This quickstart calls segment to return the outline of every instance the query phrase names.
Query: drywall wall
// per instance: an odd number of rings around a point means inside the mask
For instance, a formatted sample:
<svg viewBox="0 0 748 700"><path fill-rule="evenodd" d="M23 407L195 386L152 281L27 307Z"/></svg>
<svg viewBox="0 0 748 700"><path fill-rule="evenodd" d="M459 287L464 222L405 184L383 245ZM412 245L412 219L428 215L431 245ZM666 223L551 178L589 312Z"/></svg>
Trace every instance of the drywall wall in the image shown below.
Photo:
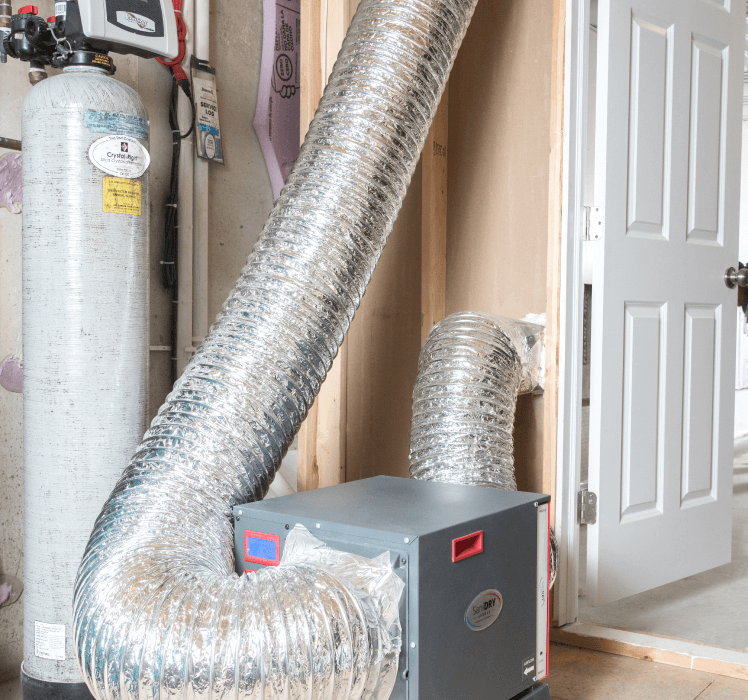
<svg viewBox="0 0 748 700"><path fill-rule="evenodd" d="M210 278L209 314L213 319L236 280L272 206L272 195L265 165L252 126L258 81L262 30L262 0L213 0L211 14L212 64L217 67L222 129L227 151L227 166L211 165L209 185L211 195L209 268ZM168 320L171 302L160 283L163 231L163 204L171 160L171 136L167 124L170 71L152 60L116 56L117 78L138 90L150 114L151 130L150 341L151 346L169 346ZM22 395L0 387L0 573L23 577L23 542ZM21 360L21 215L14 215L0 206L0 361L14 352ZM0 136L21 139L21 104L28 89L27 66L11 59L0 67ZM23 595L17 603L0 608L0 680L18 675L22 657ZM149 395L149 415L154 416L171 387L169 351L150 352ZM51 0L39 0L40 15L47 16L54 12Z"/></svg>
<svg viewBox="0 0 748 700"><path fill-rule="evenodd" d="M212 164L210 173L209 252L209 295L208 316L211 324L234 285L272 209L273 195L259 142L252 125L256 107L262 40L262 0L211 0L211 63L216 67L222 137L226 151L226 166Z"/></svg>
<svg viewBox="0 0 748 700"><path fill-rule="evenodd" d="M446 312L465 310L484 311L516 318L546 311L548 213L553 6L545 0L480 2L450 78L447 275ZM525 397L519 399L515 431L515 457L518 485L521 490L540 490L542 467L543 397Z"/></svg>
<svg viewBox="0 0 748 700"><path fill-rule="evenodd" d="M22 394L11 392L0 386L0 577L11 576L23 579L23 523L22 422L23 401ZM0 362L9 355L21 356L21 217L0 206ZM17 603L0 607L0 682L17 673L22 660L23 626L23 595ZM3 70L6 66L0 66L0 134L10 138L20 138L20 128L9 129L7 115L20 110L20 102L17 108L14 99L8 99L7 84ZM0 156L8 151L0 148Z"/></svg>

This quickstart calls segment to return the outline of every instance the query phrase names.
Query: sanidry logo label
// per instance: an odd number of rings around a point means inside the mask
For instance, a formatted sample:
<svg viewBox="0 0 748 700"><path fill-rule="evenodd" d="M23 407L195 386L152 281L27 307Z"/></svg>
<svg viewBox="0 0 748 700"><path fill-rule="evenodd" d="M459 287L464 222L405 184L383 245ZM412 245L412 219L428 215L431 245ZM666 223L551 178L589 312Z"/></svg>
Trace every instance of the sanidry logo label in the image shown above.
<svg viewBox="0 0 748 700"><path fill-rule="evenodd" d="M135 13L127 11L117 11L116 16L118 23L129 26L139 31L150 32L155 32L156 30L155 21Z"/></svg>
<svg viewBox="0 0 748 700"><path fill-rule="evenodd" d="M495 622L498 618L501 612L503 605L503 599L500 592L494 589L489 589L481 593L472 600L465 614L464 620L467 627L473 631L479 631L485 629Z"/></svg>

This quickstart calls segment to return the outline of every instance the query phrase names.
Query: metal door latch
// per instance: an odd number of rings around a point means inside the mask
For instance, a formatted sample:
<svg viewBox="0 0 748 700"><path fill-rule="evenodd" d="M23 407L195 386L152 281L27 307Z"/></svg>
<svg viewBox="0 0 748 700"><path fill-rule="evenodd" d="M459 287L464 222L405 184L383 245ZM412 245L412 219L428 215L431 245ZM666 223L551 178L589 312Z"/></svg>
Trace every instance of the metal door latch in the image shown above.
<svg viewBox="0 0 748 700"><path fill-rule="evenodd" d="M588 490L588 482L582 482L578 497L578 501L579 523L583 525L591 525L596 523L597 517L597 495L593 492Z"/></svg>

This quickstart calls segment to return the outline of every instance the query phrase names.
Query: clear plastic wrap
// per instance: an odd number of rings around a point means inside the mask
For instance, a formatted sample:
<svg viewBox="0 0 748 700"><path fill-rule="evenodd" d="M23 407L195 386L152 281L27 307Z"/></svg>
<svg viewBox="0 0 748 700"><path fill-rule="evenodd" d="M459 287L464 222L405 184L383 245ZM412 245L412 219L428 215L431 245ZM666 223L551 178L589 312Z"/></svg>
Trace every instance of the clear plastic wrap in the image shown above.
<svg viewBox="0 0 748 700"><path fill-rule="evenodd" d="M533 391L541 384L542 352L545 330L543 326L478 312L459 312L442 319L430 332L421 351L416 382L414 389L410 450L410 474L411 478L516 490L513 435L517 395ZM555 579L557 564L557 546L552 532L551 561L551 586Z"/></svg>
<svg viewBox="0 0 748 700"><path fill-rule="evenodd" d="M231 506L263 498L284 455L319 390L346 333L397 216L450 71L478 0L361 0L296 163L241 276L205 340L170 393L99 516L77 575L74 603L74 627L77 658L86 683L98 700L165 700L176 695L200 700L227 696L260 700L384 698L391 670L386 656L365 656L359 645L379 643L374 636L365 641L353 599L330 573L321 571L302 579L292 567L264 571L255 577L237 577L233 572ZM299 626L301 616L315 616L310 627ZM328 643L331 628L340 642ZM308 639L295 630L311 629ZM358 664L368 657L366 672Z"/></svg>
<svg viewBox="0 0 748 700"><path fill-rule="evenodd" d="M405 587L403 580L393 571L389 552L372 559L328 548L301 525L296 525L287 537L280 567L293 567L302 572L324 571L335 577L356 600L363 614L362 622L368 630L370 650L359 673L364 674L370 669L378 669L378 675L367 680L367 693L362 696L378 700L387 700L397 679L398 659L402 642L402 630L399 615L399 602Z"/></svg>

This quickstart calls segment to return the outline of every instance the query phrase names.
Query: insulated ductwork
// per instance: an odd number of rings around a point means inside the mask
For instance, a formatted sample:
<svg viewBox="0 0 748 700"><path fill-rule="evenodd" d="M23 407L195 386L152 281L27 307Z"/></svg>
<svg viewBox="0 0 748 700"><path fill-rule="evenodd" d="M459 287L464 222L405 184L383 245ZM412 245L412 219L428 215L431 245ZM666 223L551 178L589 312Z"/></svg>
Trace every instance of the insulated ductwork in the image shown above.
<svg viewBox="0 0 748 700"><path fill-rule="evenodd" d="M513 435L517 394L531 392L539 385L544 327L484 313L462 312L450 315L438 323L429 334L420 354L418 372L413 395L413 412L410 449L410 474L412 478L516 490ZM552 536L551 557L551 586L555 580L557 550Z"/></svg>
<svg viewBox="0 0 748 700"><path fill-rule="evenodd" d="M77 654L84 678L97 698L142 700L146 694L162 698L178 695L280 698L386 698L392 678L382 671L392 659L370 653L366 667L355 670L348 645L333 643L336 631L357 624L343 605L334 586L322 576L305 576L290 566L259 577L237 577L233 572L231 505L262 498L331 365L375 267L401 205L450 70L477 0L362 0L296 164L247 265L205 341L170 394L99 517L78 574L74 605ZM294 599L301 587L322 606L309 640L295 617L303 605L282 605ZM366 684L352 681L365 673Z"/></svg>

